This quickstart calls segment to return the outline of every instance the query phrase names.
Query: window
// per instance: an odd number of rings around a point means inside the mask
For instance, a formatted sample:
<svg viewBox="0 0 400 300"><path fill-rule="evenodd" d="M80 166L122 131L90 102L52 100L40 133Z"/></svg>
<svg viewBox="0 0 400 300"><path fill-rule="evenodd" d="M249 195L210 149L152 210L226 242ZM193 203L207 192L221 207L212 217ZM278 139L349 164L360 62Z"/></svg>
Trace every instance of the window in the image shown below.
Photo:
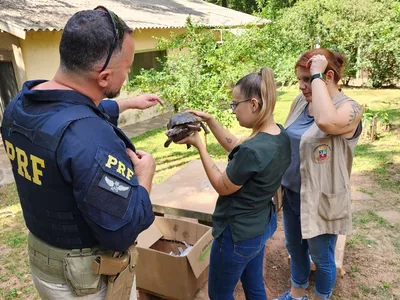
<svg viewBox="0 0 400 300"><path fill-rule="evenodd" d="M134 76L139 74L142 68L143 69L148 70L153 68L158 71L160 71L162 67L160 60L161 62L165 61L166 57L166 52L165 50L163 51L154 51L138 53L135 54L134 62L131 68L131 71L129 75L129 79L131 80Z"/></svg>

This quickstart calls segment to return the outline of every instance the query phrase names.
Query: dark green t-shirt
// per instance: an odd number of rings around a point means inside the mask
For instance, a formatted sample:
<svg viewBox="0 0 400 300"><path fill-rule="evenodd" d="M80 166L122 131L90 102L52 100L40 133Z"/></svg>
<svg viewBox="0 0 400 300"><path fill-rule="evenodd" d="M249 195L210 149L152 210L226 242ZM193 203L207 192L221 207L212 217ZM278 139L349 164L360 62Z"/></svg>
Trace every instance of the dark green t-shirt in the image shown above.
<svg viewBox="0 0 400 300"><path fill-rule="evenodd" d="M224 196L219 196L213 216L213 235L216 239L229 224L234 242L250 239L260 235L264 233L270 221L272 209L272 197L279 187L283 175L290 164L291 152L289 136L280 124L281 133L277 135L272 135L262 132L258 134L253 138L234 148L228 156L229 162L226 171L228 178L236 185L243 186L238 191L230 195Z"/></svg>

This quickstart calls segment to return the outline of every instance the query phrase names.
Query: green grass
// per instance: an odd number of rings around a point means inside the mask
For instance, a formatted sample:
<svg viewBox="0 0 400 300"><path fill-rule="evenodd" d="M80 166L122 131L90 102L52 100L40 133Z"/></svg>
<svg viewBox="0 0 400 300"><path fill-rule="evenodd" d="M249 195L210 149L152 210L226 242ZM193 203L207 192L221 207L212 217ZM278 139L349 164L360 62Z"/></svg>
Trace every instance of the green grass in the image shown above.
<svg viewBox="0 0 400 300"><path fill-rule="evenodd" d="M16 231L12 231L5 241L5 244L11 247L12 248L19 248L26 245L27 238L25 233Z"/></svg>
<svg viewBox="0 0 400 300"><path fill-rule="evenodd" d="M353 221L355 225L360 226L367 225L371 225L374 227L390 227L389 223L381 217L377 215L377 214L370 210L366 211L360 211L354 214L353 215ZM369 228L364 226L364 228L368 229Z"/></svg>
<svg viewBox="0 0 400 300"><path fill-rule="evenodd" d="M186 149L186 146L182 145L171 144L168 149L163 147L166 137L164 133L165 129L158 129L146 133L142 135L132 139L136 148L151 153L157 162L156 174L154 180L155 184L163 181L175 172L181 167L192 160L198 158L198 152L193 147L190 149ZM222 160L224 151L219 145L213 137L209 136L208 135L207 140L211 156L217 160Z"/></svg>
<svg viewBox="0 0 400 300"><path fill-rule="evenodd" d="M346 245L349 247L353 248L357 246L358 245L362 245L370 247L371 246L377 245L377 241L375 239L371 239L365 236L364 234L360 233L353 233L346 241Z"/></svg>
<svg viewBox="0 0 400 300"><path fill-rule="evenodd" d="M136 148L151 153L156 160L157 164L156 173L154 180L155 183L159 183L163 181L178 170L181 167L190 161L199 158L197 150L193 148L187 150L185 145L177 145L173 143L168 148L164 148L163 145L166 139L164 128L153 130L132 139L133 142ZM275 111L275 116L276 121L283 124L292 101L298 93L295 89L282 89L278 92L279 97ZM222 161L227 159L227 153L219 144L211 134L207 136L207 144L208 150L212 158L217 161ZM240 127L236 121L235 121L230 129L233 134L240 137L248 136L251 132L250 130Z"/></svg>
<svg viewBox="0 0 400 300"><path fill-rule="evenodd" d="M362 294L363 297L372 295L375 296L383 297L383 299L397 299L395 298L390 298L394 296L391 292L390 290L391 286L390 283L386 282L381 282L383 283L379 285L374 287L370 287L363 284L360 284L360 290L363 295Z"/></svg>
<svg viewBox="0 0 400 300"><path fill-rule="evenodd" d="M3 208L14 205L15 203L15 199L19 198L18 197L18 194L14 184L10 184L5 186L0 190L0 208Z"/></svg>
<svg viewBox="0 0 400 300"><path fill-rule="evenodd" d="M351 268L352 272L358 272L359 270L358 266L352 266Z"/></svg>
<svg viewBox="0 0 400 300"><path fill-rule="evenodd" d="M393 245L395 248L396 253L400 255L400 238L395 239L397 238L393 239L392 241Z"/></svg>
<svg viewBox="0 0 400 300"><path fill-rule="evenodd" d="M19 286L12 286L0 287L0 299L23 299L33 295L34 299L39 299L29 276L29 268L26 247L26 231L15 185L11 184L0 188L0 243L3 247L0 253L0 283L5 283L14 278L18 278ZM396 174L400 167L400 145L398 132L382 133L377 141L371 143L366 140L361 140L356 150L353 172L362 172L370 175L380 184L382 188L398 192L399 180ZM199 159L197 151L192 148L187 150L185 146L173 144L168 148L163 147L166 137L164 133L165 129L161 128L146 133L133 139L137 148L152 153L157 162L156 175L154 179L155 184L161 182L170 176L185 164L194 159ZM390 115L399 118L392 123L396 126L400 126L400 90L381 90L351 89L344 92L362 104L366 104L374 110L390 110ZM368 229L377 227L391 230L387 223L372 211L360 211L355 214L355 225L360 227L360 231L347 238L347 246L362 249L362 246L374 247L378 242L368 235ZM279 92L279 97L275 111L275 120L283 125L291 103L299 91L294 88L281 88ZM360 283L359 290L355 291L351 299L363 299L371 295L378 295L387 300L390 294L391 283L383 282L379 285L374 287L364 286ZM223 161L227 159L227 154L210 134L207 138L208 149L213 159L217 161ZM250 132L235 123L230 130L237 136L247 136ZM396 235L391 239L396 253L400 254L400 241ZM357 265L353 265L351 274L359 278L360 271ZM378 191L373 193L364 189L359 191L372 195L377 195ZM399 265L397 260L392 260L391 265L395 266ZM335 296L334 299L346 300Z"/></svg>
<svg viewBox="0 0 400 300"><path fill-rule="evenodd" d="M400 177L396 175L399 171L400 167L400 145L399 134L394 132L386 134L379 139L371 143L362 140L356 148L353 169L355 171L372 174L374 177L383 188L388 188L394 192L398 191L398 187L400 186Z"/></svg>
<svg viewBox="0 0 400 300"><path fill-rule="evenodd" d="M0 245L2 245L2 250L0 253L0 283L5 283L0 288L0 299L25 299L29 296L33 296L34 299L39 299L37 293L32 284L31 278L29 276L29 270L27 248L27 231L20 206L15 183L0 187ZM17 286L11 285L4 285L10 280L19 282Z"/></svg>
<svg viewBox="0 0 400 300"><path fill-rule="evenodd" d="M353 172L359 172L372 174L381 186L395 192L400 184L399 177L393 176L400 168L400 145L398 133L393 132L391 133L382 133L379 139L371 143L367 140L361 139L356 149L353 168ZM171 144L169 148L162 147L166 139L164 132L166 128L161 128L146 133L132 139L137 148L151 153L157 161L157 167L154 182L159 183L169 177L185 164L194 159L198 159L197 150L191 149L187 150L185 146L181 145ZM377 111L390 109L394 127L400 125L400 90L395 90L387 89L381 90L359 89L345 89L344 92L362 104L366 104L371 108ZM283 124L286 118L291 104L293 100L299 92L295 87L290 88L280 88L278 91L278 100L275 108L274 117L276 122ZM222 161L227 159L227 154L211 134L207 138L208 149L211 156L214 160ZM238 136L247 136L251 131L241 128L235 121L230 129L232 133Z"/></svg>
<svg viewBox="0 0 400 300"><path fill-rule="evenodd" d="M370 89L348 88L344 88L344 93L350 97L354 99L361 104L365 104L372 108L377 110L388 109L399 109L400 97L400 90L396 89Z"/></svg>
<svg viewBox="0 0 400 300"><path fill-rule="evenodd" d="M361 192L369 195L372 196L374 195L374 193L367 190L363 188L361 188L357 190Z"/></svg>

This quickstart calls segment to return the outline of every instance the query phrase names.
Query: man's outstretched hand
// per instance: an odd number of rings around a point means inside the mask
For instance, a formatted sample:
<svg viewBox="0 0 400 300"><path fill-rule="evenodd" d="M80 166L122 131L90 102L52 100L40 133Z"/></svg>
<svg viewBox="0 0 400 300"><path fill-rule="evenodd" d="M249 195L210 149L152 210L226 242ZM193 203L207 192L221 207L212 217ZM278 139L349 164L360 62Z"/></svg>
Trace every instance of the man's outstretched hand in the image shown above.
<svg viewBox="0 0 400 300"><path fill-rule="evenodd" d="M157 95L151 94L143 94L136 97L134 97L123 99L117 100L119 107L119 112L121 113L126 110L129 109L138 109L143 110L149 108L158 104L163 105L164 105L164 103Z"/></svg>

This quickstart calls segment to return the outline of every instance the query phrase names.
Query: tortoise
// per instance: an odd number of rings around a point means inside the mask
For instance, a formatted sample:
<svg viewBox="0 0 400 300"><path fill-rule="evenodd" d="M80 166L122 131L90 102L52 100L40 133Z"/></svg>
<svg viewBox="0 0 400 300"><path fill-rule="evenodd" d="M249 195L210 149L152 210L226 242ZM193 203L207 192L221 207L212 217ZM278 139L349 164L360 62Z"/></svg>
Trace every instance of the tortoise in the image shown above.
<svg viewBox="0 0 400 300"><path fill-rule="evenodd" d="M182 113L178 113L172 116L167 125L167 130L165 134L169 137L164 144L164 147L168 147L172 141L175 142L179 141L189 136L196 131L201 131L202 127L206 134L210 133L206 126L201 122L201 118L189 112L184 112ZM187 144L187 149L189 149L191 145Z"/></svg>

